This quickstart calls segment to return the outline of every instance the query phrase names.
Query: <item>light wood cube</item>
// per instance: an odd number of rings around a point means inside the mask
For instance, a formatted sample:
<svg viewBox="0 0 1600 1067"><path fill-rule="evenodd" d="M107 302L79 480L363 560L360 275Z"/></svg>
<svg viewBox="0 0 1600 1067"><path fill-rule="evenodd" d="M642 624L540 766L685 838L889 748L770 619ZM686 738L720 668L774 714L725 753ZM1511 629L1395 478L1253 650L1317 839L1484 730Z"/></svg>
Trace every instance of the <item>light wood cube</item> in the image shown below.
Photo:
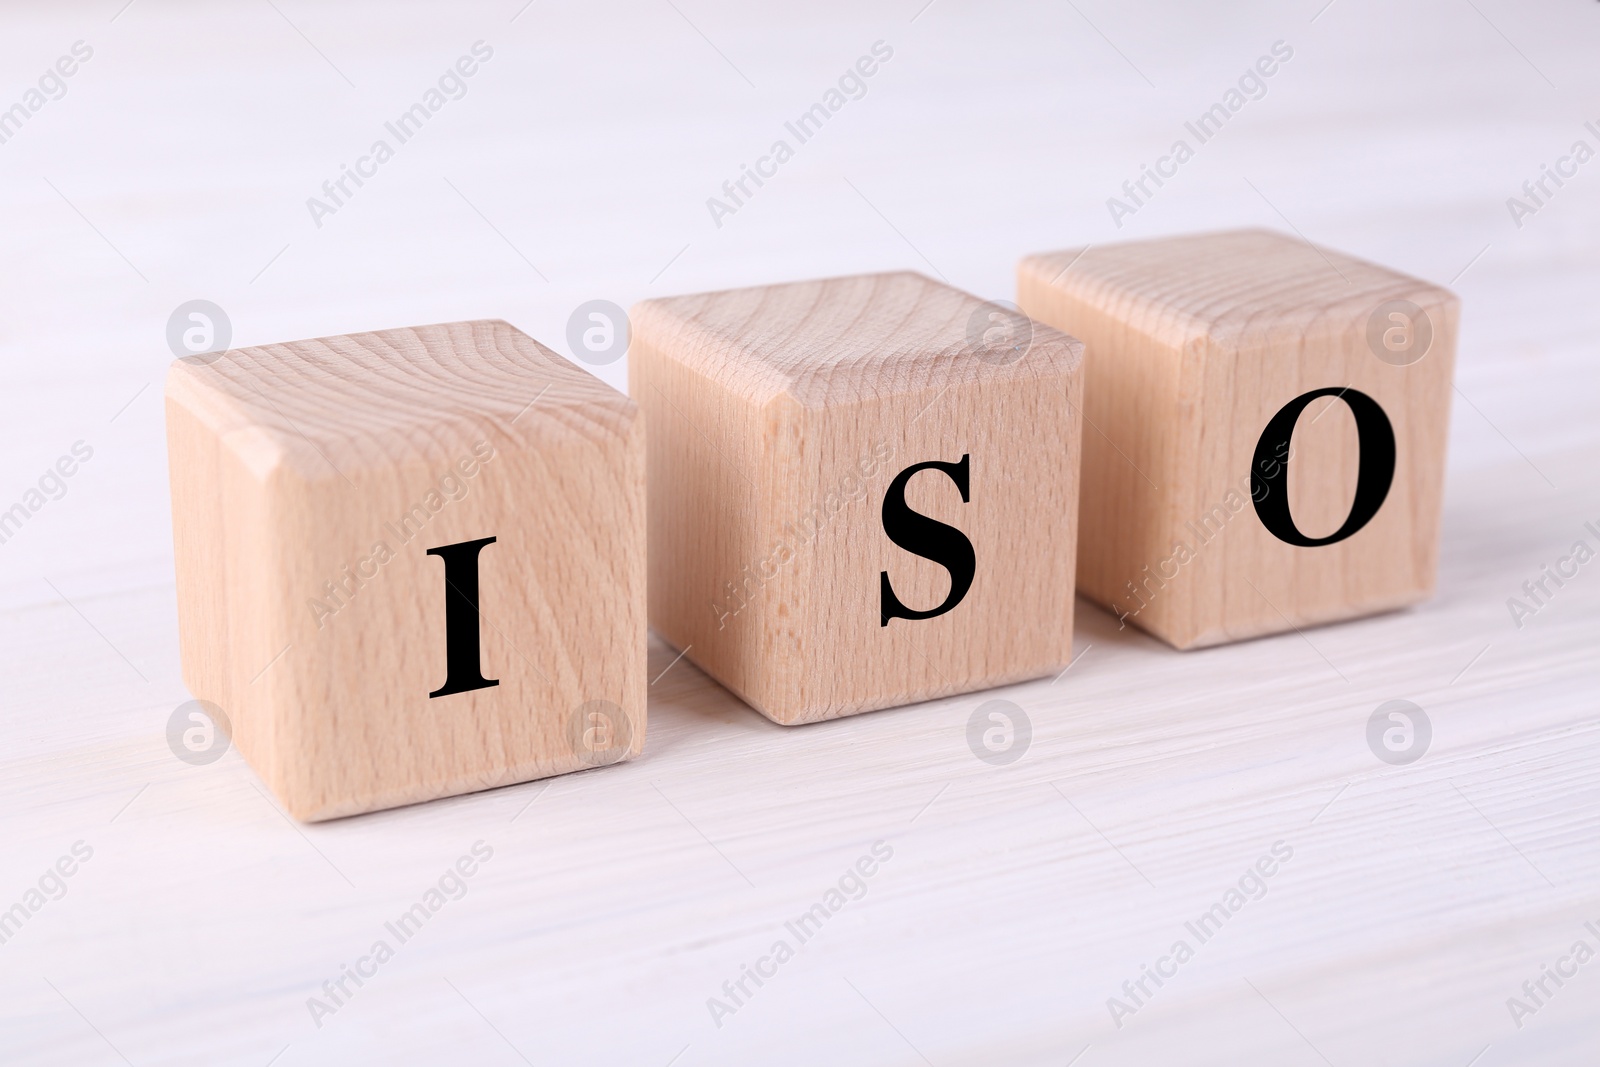
<svg viewBox="0 0 1600 1067"><path fill-rule="evenodd" d="M1266 231L1241 231L1154 240L1031 256L1019 266L1019 304L1030 315L1082 338L1087 350L1083 484L1078 562L1080 591L1119 616L1180 648L1205 646L1400 608L1430 596L1435 580L1459 302L1445 289L1291 237Z"/></svg>
<svg viewBox="0 0 1600 1067"><path fill-rule="evenodd" d="M1077 501L1081 344L1057 331L916 274L894 272L646 301L633 310L630 390L649 423L650 617L658 632L721 683L779 724L810 722L1023 680L1054 672L1070 660Z"/></svg>
<svg viewBox="0 0 1600 1067"><path fill-rule="evenodd" d="M219 705L231 721L235 745L291 813L304 820L324 819L534 779L616 761L640 752L646 728L644 425L631 401L504 322L479 320L271 345L175 362L166 389L182 659L186 684L196 696Z"/></svg>

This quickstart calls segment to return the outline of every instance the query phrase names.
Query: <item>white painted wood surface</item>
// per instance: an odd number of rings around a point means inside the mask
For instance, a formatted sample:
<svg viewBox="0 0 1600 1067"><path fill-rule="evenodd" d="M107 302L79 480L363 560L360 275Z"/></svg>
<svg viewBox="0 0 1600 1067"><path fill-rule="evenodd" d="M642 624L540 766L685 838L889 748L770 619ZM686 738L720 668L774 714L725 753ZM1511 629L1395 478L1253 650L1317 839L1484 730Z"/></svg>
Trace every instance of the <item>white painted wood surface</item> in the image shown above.
<svg viewBox="0 0 1600 1067"><path fill-rule="evenodd" d="M1505 201L1594 131L1600 10L1591 4L1313 2L1206 10L1200 5L811 4L761 11L698 0L611 5L314 6L299 0L208 6L113 0L0 15L0 107L8 107L80 39L94 54L1 148L0 507L10 507L80 439L94 454L0 551L0 908L10 908L79 840L94 852L0 949L0 1062L103 1064L567 1063L1134 1064L1592 1064L1600 1050L1600 961L1587 964L1518 1028L1505 1003L1600 921L1597 563L1587 566L1518 630L1505 603L1600 520L1595 407L1600 162L1587 162L1517 227ZM227 309L237 345L476 317L504 317L559 350L577 304L908 266L989 297L1011 297L1013 263L1026 252L1188 229L1269 224L1455 288L1464 304L1438 597L1408 613L1181 655L1081 604L1077 664L1060 679L795 729L770 724L655 643L648 746L636 763L309 828L288 822L235 753L199 768L174 759L164 735L180 686L159 385L171 309L199 296ZM1118 231L1104 204L1280 39L1294 57ZM480 39L494 56L319 229L304 204ZM1106 1005L1279 840L1294 857L1119 1030ZM319 1029L306 1005L479 840L494 856ZM706 1006L880 839L894 856L719 1029ZM705 205L881 39L894 55L719 228ZM1392 768L1367 750L1365 724L1378 703L1399 697L1426 708L1435 736L1420 762ZM1026 708L1034 738L1020 762L990 767L967 748L967 717L991 696ZM597 370L621 386L625 360Z"/></svg>

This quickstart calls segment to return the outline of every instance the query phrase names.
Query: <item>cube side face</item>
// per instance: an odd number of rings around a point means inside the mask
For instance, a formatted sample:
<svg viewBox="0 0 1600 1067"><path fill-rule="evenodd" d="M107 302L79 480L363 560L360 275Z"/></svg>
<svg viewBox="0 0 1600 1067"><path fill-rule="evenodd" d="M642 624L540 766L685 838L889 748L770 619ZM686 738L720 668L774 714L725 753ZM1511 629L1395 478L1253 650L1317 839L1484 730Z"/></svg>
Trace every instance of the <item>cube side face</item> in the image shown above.
<svg viewBox="0 0 1600 1067"><path fill-rule="evenodd" d="M643 433L637 419L624 435L545 434L537 441L511 436L486 423L474 434L450 434L461 446L453 463L408 457L386 470L360 472L354 489L337 476L288 482L273 504L283 559L274 610L291 646L276 672L276 702L288 719L280 745L285 758L283 798L297 818L325 819L554 775L629 758L642 750L645 732L645 674ZM469 592L475 582L477 612L451 604L452 594ZM458 649L476 644L476 662L458 657Z"/></svg>
<svg viewBox="0 0 1600 1067"><path fill-rule="evenodd" d="M792 557L760 603L767 647L790 668L772 671L762 711L781 723L810 722L1006 684L1050 673L1070 660L1081 431L1077 410L1081 384L1078 359L1039 377L979 378L819 407L791 406L798 429L772 457L767 478L797 488L788 504L797 517L771 533L774 544L792 545Z"/></svg>
<svg viewBox="0 0 1600 1067"><path fill-rule="evenodd" d="M756 703L758 697L760 616L753 607L766 580L758 545L759 515L774 508L762 500L769 487L760 483L761 413L750 401L676 358L648 327L648 317L637 315L630 355L630 392L639 404L649 433L648 469L649 621L665 639L746 701Z"/></svg>
<svg viewBox="0 0 1600 1067"><path fill-rule="evenodd" d="M1084 546L1079 556L1085 592L1126 619L1180 648L1201 647L1403 607L1429 596L1434 584L1458 308L1454 296L1433 286L1338 257L1360 283L1350 295L1284 308L1281 313L1240 316L1219 299L1216 323L1175 327L1184 314L1087 278L1059 288L1044 283L1049 256L1018 269L1024 309L1085 338L1088 348L1087 414L1126 453L1173 450L1145 472L1163 489L1152 491L1128 465L1086 443ZM1345 531L1365 476L1367 494L1384 479L1385 449L1380 422L1394 434L1393 472L1380 504L1353 532ZM1412 309L1390 329L1432 336L1424 354L1384 352L1385 309L1408 305ZM1279 413L1298 402L1285 441L1267 429ZM1275 255L1274 243L1259 235L1227 236ZM1289 276L1284 291L1314 291L1320 284ZM1258 454L1270 435L1279 447ZM1122 506L1132 496L1150 506Z"/></svg>
<svg viewBox="0 0 1600 1067"><path fill-rule="evenodd" d="M1194 517L1172 532L1173 542L1189 546L1193 559L1185 565L1185 613L1168 638L1181 647L1200 647L1398 609L1428 598L1435 586L1457 320L1455 299L1438 290L1408 294L1431 322L1431 347L1419 361L1399 366L1375 357L1368 340L1367 316L1339 314L1313 334L1272 335L1220 341L1206 354L1205 439L1215 441L1187 509ZM1270 422L1299 397L1326 390L1332 392L1307 403L1292 423L1282 482L1271 480L1279 464L1259 453ZM1354 532L1325 544L1291 544L1283 535L1319 540L1337 537L1355 512L1364 479L1370 488L1393 469L1380 505ZM1258 503L1269 503L1274 494L1287 500L1288 527L1269 529ZM1393 436L1393 468L1384 465L1381 422ZM1264 462L1268 482L1252 484L1253 466Z"/></svg>
<svg viewBox="0 0 1600 1067"><path fill-rule="evenodd" d="M188 407L169 393L165 401L177 594L181 606L178 617L181 665L185 686L199 698L226 707L232 703L223 636L227 633L228 595L223 575L224 561L221 455L216 435Z"/></svg>
<svg viewBox="0 0 1600 1067"><path fill-rule="evenodd" d="M270 442L240 426L232 416L176 372L168 383L167 412L181 660L185 684L196 698L216 705L226 715L230 741L282 797L281 761L276 742L284 727L279 706L273 697L275 681L266 670L284 646L283 630L270 610L279 565L272 507L282 472Z"/></svg>
<svg viewBox="0 0 1600 1067"><path fill-rule="evenodd" d="M1181 523L1180 488L1199 463L1201 423L1198 396L1202 343L1185 339L1178 323L1154 329L1114 294L1090 287L1080 290L1050 284L1061 268L1030 259L1019 265L1019 307L1028 315L1079 338L1084 343L1082 461L1076 581L1078 592L1130 622L1161 634L1180 607L1175 598L1150 595L1163 583L1158 573L1151 573L1170 552L1169 532Z"/></svg>

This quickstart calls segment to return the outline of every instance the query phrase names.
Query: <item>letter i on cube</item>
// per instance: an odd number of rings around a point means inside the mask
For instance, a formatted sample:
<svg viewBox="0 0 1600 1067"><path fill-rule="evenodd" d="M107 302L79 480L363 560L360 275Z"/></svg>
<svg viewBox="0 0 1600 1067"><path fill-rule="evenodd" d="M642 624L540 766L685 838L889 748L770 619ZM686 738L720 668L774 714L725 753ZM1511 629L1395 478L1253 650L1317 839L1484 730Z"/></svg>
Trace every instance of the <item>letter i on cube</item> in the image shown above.
<svg viewBox="0 0 1600 1067"><path fill-rule="evenodd" d="M893 272L645 301L632 312L630 390L649 426L650 621L662 635L728 688L779 724L805 723L1038 677L1071 661L1082 345L1058 331L917 274Z"/></svg>
<svg viewBox="0 0 1600 1067"><path fill-rule="evenodd" d="M194 696L221 707L239 750L296 818L319 820L533 779L625 759L641 751L645 733L644 426L634 403L504 322L482 320L301 341L179 360L167 378L167 410L183 676Z"/></svg>

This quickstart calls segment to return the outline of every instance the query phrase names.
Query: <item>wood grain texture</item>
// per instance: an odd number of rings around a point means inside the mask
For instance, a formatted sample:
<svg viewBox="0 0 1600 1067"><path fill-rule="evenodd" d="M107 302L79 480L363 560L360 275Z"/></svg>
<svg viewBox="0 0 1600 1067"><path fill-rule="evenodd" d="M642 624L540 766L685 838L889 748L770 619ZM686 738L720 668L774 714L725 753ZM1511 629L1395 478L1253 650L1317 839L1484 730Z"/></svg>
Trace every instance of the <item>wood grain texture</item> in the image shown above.
<svg viewBox="0 0 1600 1067"><path fill-rule="evenodd" d="M94 456L0 551L0 910L9 909L80 839L94 854L0 949L0 1062L9 1067L437 1067L441 1064L762 1067L1591 1067L1600 1060L1600 962L1592 961L1519 1028L1505 1004L1600 919L1599 563L1591 562L1519 629L1505 605L1599 520L1600 162L1593 161L1519 230L1505 200L1578 137L1600 26L1591 7L1476 4L1523 55L1465 5L1077 5L1158 87L1154 91L1067 5L913 4L678 5L759 88L752 90L664 3L508 6L278 5L358 87L354 92L269 6L140 3L9 5L4 18L14 101L65 44L85 36L96 57L0 151L6 312L0 326L0 503L13 503L80 437ZM1436 594L1410 610L1182 653L1081 599L1066 675L791 729L772 723L652 636L646 750L615 766L293 829L236 751L200 768L175 759L165 729L182 701L165 437L161 325L179 301L204 295L227 309L237 345L500 315L555 348L575 306L910 266L985 297L1011 296L1022 253L1236 225L1285 225L1245 176L1310 238L1456 289L1463 307ZM308 220L304 200L480 34L496 58L321 230ZM1296 56L1139 214L1115 231L1103 202L1280 35ZM880 35L896 58L720 230L703 202ZM1120 1029L1106 1007L1280 838L1295 851L1279 875ZM481 839L494 858L321 1027L306 1006ZM868 885L721 1026L706 1007L881 839L895 851ZM1409 767L1379 762L1364 737L1374 707L1413 699L1433 718L1432 747ZM965 732L975 708L998 696L1027 710L1032 746L1008 767L975 760ZM150 279L148 285L58 196L57 188ZM627 357L594 373L625 388Z"/></svg>
<svg viewBox="0 0 1600 1067"><path fill-rule="evenodd" d="M1025 323L1019 346L991 333L984 301L913 273L851 277L646 301L634 309L630 388L650 423L650 595L652 624L697 663L773 720L792 725L1026 679L1058 669L1070 659L1079 423L1076 412L1081 345L1058 331ZM882 619L879 576L886 573L900 602L924 612L944 603L953 586L947 567L891 544L879 515L898 473L927 460L955 464L969 457L970 499L940 470L919 471L905 486L905 500L916 512L963 531L977 556L972 588L948 612L929 619Z"/></svg>
<svg viewBox="0 0 1600 1067"><path fill-rule="evenodd" d="M167 383L169 447L184 673L192 693L224 709L240 750L295 816L313 821L562 773L637 754L644 740L643 428L633 403L503 322L481 320L231 350L217 359L174 362ZM432 697L447 678L445 562L427 549L487 538L478 555L483 678L498 685ZM596 725L577 708L606 700L619 717L609 740L587 732Z"/></svg>
<svg viewBox="0 0 1600 1067"><path fill-rule="evenodd" d="M1404 607L1431 595L1435 582L1458 310L1455 296L1436 286L1275 232L1248 230L1128 243L1026 257L1018 267L1019 305L1029 314L1082 338L1087 346L1086 421L1078 581L1082 593L1179 648L1200 647ZM1393 430L1397 460L1388 494L1370 522L1343 540L1317 547L1289 544L1268 530L1254 507L1270 490L1252 484L1258 441L1275 413L1304 393L1327 388L1356 391L1377 401ZM1295 526L1309 539L1326 538L1340 529L1352 507L1362 453L1350 404L1337 394L1311 401L1296 421L1287 463L1287 495ZM1381 358L1369 341L1369 325L1377 315L1382 338L1392 301L1407 301L1427 319L1409 336L1390 334L1399 349Z"/></svg>

